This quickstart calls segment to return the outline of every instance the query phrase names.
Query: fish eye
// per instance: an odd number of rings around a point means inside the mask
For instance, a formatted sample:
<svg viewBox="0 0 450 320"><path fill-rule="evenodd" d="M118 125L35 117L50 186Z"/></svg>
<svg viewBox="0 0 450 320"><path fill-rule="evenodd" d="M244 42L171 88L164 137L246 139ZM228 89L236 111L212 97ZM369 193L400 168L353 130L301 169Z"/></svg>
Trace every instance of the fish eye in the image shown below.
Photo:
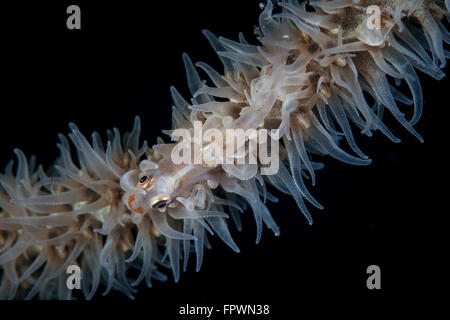
<svg viewBox="0 0 450 320"><path fill-rule="evenodd" d="M167 203L167 201L165 200L160 200L152 206L155 208L160 208L164 207Z"/></svg>
<svg viewBox="0 0 450 320"><path fill-rule="evenodd" d="M152 187L153 187L155 181L152 176L148 175L145 175L141 177L138 182L141 189L148 190Z"/></svg>
<svg viewBox="0 0 450 320"><path fill-rule="evenodd" d="M145 176L141 177L140 181L138 182L143 183L148 179L148 176Z"/></svg>
<svg viewBox="0 0 450 320"><path fill-rule="evenodd" d="M165 195L161 195L154 197L151 202L152 204L152 208L162 208L169 204L171 200L169 196Z"/></svg>

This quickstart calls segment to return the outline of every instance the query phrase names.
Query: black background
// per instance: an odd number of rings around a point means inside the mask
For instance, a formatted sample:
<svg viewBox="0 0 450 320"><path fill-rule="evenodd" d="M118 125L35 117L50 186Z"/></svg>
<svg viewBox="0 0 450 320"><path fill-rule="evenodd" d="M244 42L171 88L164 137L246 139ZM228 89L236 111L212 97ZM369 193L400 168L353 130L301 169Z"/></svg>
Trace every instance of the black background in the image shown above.
<svg viewBox="0 0 450 320"><path fill-rule="evenodd" d="M424 95L424 114L417 128L426 141L422 144L388 116L386 122L403 143L395 145L379 133L370 138L356 134L359 147L374 160L370 167L354 167L325 158L326 168L318 173L316 186L309 189L326 209L321 211L309 206L315 222L309 226L290 197L276 193L281 202L268 206L281 229L281 237L276 237L266 228L259 246L254 245L256 233L251 211L245 213L243 233L232 231L242 253L236 254L217 239L212 239L213 250L206 251L201 271L195 273L192 257L188 273L182 273L180 283L174 284L171 274L167 283L154 282L154 288L140 287L134 303L116 291L103 298L100 289L93 302L81 303L81 309L98 306L99 310L131 310L140 305L150 318L174 319L179 308L187 303L198 305L247 304L271 304L272 319L281 319L283 315L299 316L315 302L326 308L331 301L343 301L342 306L352 308L361 302L366 302L376 309L379 301L428 296L441 286L447 265L438 260L448 252L442 250L442 234L438 230L448 209L442 204L448 202L438 194L448 189L444 175L448 161L444 152L447 147L447 127L437 123L445 120L444 111L448 106L448 80L437 81L420 73ZM130 130L136 115L141 116L143 128L142 137L152 145L162 129L170 129L171 101L168 87L173 84L189 99L181 54L186 51L194 61L204 61L222 71L220 63L201 32L204 27L216 34L235 40L241 30L250 42L257 43L252 31L260 12L257 1L162 1L130 2L92 1L42 1L38 4L22 2L7 6L2 4L1 19L1 84L0 167L4 167L17 146L28 155L36 154L39 162L48 167L57 156L57 133L68 133L68 122L75 122L88 137L93 130L103 134L107 128L117 127L122 132ZM366 286L366 268L373 263L381 267L382 289L369 291ZM66 29L66 7L77 3L81 8L82 30ZM36 305L48 306L48 302L32 302Z"/></svg>

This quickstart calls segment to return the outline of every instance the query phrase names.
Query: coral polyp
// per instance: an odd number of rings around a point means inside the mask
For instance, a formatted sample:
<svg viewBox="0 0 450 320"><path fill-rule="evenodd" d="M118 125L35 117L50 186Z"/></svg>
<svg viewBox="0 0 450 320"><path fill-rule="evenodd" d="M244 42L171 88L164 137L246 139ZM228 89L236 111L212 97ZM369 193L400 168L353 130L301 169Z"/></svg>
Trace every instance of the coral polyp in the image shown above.
<svg viewBox="0 0 450 320"><path fill-rule="evenodd" d="M37 165L34 157L27 159L23 151L17 150L17 167L12 160L0 178L0 298L17 299L72 299L72 291L66 286L68 266L77 265L83 270L81 289L86 299L92 299L102 282L106 294L115 289L133 299L135 287L143 281L150 287L153 279L165 281L164 267L170 269L176 282L180 277L180 269L186 270L190 254L195 252L196 270L200 270L205 247L210 247L207 235L216 235L234 251L240 252L229 229L232 220L238 230L242 230L241 215L252 212L256 226L256 243L260 242L265 226L278 236L281 230L266 205L267 201L279 201L268 189L273 188L292 196L310 225L314 220L306 204L322 209L321 204L309 193L304 178L315 184L315 174L324 164L312 160L310 155L327 155L350 165L369 165L371 161L357 144L351 128L358 128L363 135L372 136L377 130L394 142L400 142L383 121L384 113L389 112L401 125L421 142L422 138L414 127L423 113L423 96L416 69L438 80L444 77L443 68L449 55L444 46L450 39L445 23L449 15L449 1L411 0L356 1L350 0L299 2L288 0L273 5L270 1L264 4L255 33L259 44L250 44L241 33L238 41L217 37L207 30L203 32L224 66L221 74L203 61L194 64L187 54L183 55L188 85L192 98L186 99L172 86L171 91L173 101L172 128L164 132L170 136L179 128L193 133L198 125L205 131L214 129L221 134L230 130L264 130L278 133L268 135L265 144L277 157L278 171L266 175L261 169L266 166L258 154L256 163L240 163L240 158L254 155L247 149L226 163L177 163L172 154L184 141L166 142L160 137L152 148L140 140L141 123L137 117L131 131L121 135L117 129L108 132L105 141L95 132L90 143L74 124L70 124L69 139L59 134L60 157L48 171ZM192 149L202 156L220 141L201 141ZM130 279L127 273L131 269L138 269L138 278ZM207 75L208 81L201 80L198 69ZM351 149L352 155L342 148L344 142Z"/></svg>

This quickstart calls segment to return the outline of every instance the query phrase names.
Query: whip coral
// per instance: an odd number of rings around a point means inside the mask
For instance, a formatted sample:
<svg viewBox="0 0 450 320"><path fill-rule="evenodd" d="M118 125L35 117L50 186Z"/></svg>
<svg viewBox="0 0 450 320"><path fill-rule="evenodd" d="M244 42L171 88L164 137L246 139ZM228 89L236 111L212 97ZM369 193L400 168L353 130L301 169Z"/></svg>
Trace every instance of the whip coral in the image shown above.
<svg viewBox="0 0 450 320"><path fill-rule="evenodd" d="M386 110L408 131L419 140L424 141L414 127L422 115L423 100L420 82L415 70L423 72L438 80L444 77L442 70L449 55L444 46L450 39L444 23L449 14L450 2L425 0L359 1L354 0L314 1L300 3L288 0L278 2L276 9L270 1L265 4L255 31L260 45L249 44L241 33L238 41L217 37L207 30L203 32L223 64L223 76L204 62L194 64L187 55L183 56L191 99L187 100L172 86L171 91L173 102L172 129L164 132L169 135L181 128L193 131L195 122L200 122L203 130L216 129L222 132L228 129L278 129L278 136L268 136L267 145L279 140L279 171L272 175L261 175L261 164L242 164L237 161L219 164L175 164L171 155L179 142L165 142L160 138L152 148L140 143L141 121L136 117L133 129L122 136L117 129L108 132L106 142L95 132L90 143L75 125L70 123L69 139L59 134L60 157L48 171L37 165L35 158L27 159L22 151L17 150L17 168L13 173L14 161L10 162L0 178L0 298L70 299L73 293L66 285L68 265L79 265L83 273L81 288L86 299L91 299L102 282L107 291L117 290L132 298L137 285L143 281L150 287L152 279L164 281L167 276L160 271L164 267L172 270L175 281L179 279L181 267L186 270L190 253L195 253L197 271L201 267L204 248L209 247L208 234L217 234L233 251L240 252L229 231L229 217L241 231L240 215L247 210L252 212L256 225L256 243L260 241L264 225L277 235L281 232L265 203L278 199L267 190L269 185L292 196L310 225L313 221L305 202L323 209L309 192L303 179L308 179L315 185L315 171L323 168L322 163L311 161L310 154L327 155L352 165L368 165L371 161L356 144L351 127L358 127L362 134L369 136L378 130L394 142L401 142L382 121ZM370 26L368 10L372 5L379 9L379 27ZM127 272L131 267L140 271L136 279L128 279ZM355 155L347 153L341 147L344 139ZM403 81L410 90L410 97L399 88ZM198 69L207 75L209 82L201 80ZM412 115L408 120L403 110L412 109Z"/></svg>

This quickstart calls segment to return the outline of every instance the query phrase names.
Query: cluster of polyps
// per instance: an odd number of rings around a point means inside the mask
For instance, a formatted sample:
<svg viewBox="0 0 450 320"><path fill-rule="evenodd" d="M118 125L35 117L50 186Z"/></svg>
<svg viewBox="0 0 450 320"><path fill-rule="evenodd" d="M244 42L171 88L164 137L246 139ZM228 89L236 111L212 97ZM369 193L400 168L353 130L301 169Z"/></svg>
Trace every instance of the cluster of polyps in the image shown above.
<svg viewBox="0 0 450 320"><path fill-rule="evenodd" d="M258 169L262 163L224 163L219 165L175 163L171 155L176 143L165 143L161 140L150 149L145 144L139 148L139 120L131 132L121 137L117 130L109 132L106 149L97 133L90 144L73 124L69 136L76 148L78 164L72 160L68 140L60 135L61 156L49 173L36 166L33 157L29 162L19 150L16 175L11 162L0 179L0 256L1 274L0 297L70 298L72 293L66 286L66 267L77 263L83 271L82 290L86 298L91 298L102 281L106 284L106 292L114 288L132 297L136 287L143 279L150 287L152 277L163 281L166 277L157 268L162 266L172 269L176 282L179 278L180 260L186 270L190 252L195 250L197 271L201 266L204 246L209 247L207 233L215 233L235 251L239 251L229 232L226 210L241 230L240 215L249 205L256 221L258 243L264 224L276 234L280 231L265 204L266 200L278 201L267 189L268 184L293 197L310 224L312 220L303 199L321 209L302 181L305 176L315 183L314 171L323 165L311 160L311 155L328 155L353 165L366 165L371 162L358 147L352 134L350 122L368 136L378 129L394 142L400 142L381 121L386 108L410 133L422 140L414 128L422 112L422 94L415 68L440 80L444 75L441 70L449 55L442 42L450 42L450 37L442 21L449 16L449 1L392 0L366 1L339 0L335 1L310 1L311 9L294 1L280 1L275 14L269 0L260 16L257 34L260 45L250 45L240 33L238 42L216 37L207 31L203 32L223 63L224 76L205 63L195 64L209 76L211 86L202 81L188 56L183 56L190 90L193 96L190 104L172 87L173 106L172 129L192 129L197 120L204 130L251 129L277 129L280 136L267 138L279 140L279 169L276 174L263 176ZM377 6L379 28L372 28L367 16L369 6ZM387 79L393 78L398 86L404 80L411 90L411 100ZM399 104L414 105L412 119L407 120ZM125 273L132 267L141 271L137 279L129 280ZM343 137L356 156L348 154L340 146Z"/></svg>

